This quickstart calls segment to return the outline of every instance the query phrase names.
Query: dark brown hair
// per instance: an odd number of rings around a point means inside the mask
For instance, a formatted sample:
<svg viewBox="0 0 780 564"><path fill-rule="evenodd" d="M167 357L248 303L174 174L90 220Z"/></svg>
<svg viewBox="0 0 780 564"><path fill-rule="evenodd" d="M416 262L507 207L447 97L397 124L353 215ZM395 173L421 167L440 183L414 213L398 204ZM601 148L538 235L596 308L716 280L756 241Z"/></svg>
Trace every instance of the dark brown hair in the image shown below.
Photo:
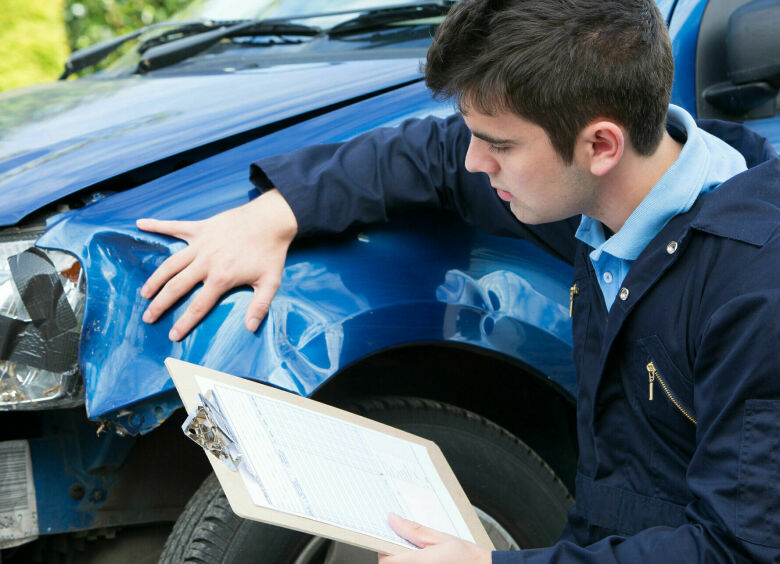
<svg viewBox="0 0 780 564"><path fill-rule="evenodd" d="M455 5L439 28L427 56L426 82L439 98L452 98L460 105L490 115L507 110L542 127L565 162L571 163L576 136L592 120L601 117L613 119L625 127L635 150L644 155L653 154L662 137L673 78L673 59L668 33L661 15L652 0L462 0Z"/></svg>

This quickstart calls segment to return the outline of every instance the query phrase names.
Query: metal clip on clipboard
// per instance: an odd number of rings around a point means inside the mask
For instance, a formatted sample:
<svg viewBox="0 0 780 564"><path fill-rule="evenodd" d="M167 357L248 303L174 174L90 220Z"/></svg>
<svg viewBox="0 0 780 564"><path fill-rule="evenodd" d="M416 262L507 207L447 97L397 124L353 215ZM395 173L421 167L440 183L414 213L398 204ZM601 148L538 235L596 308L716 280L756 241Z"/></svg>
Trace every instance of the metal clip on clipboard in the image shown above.
<svg viewBox="0 0 780 564"><path fill-rule="evenodd" d="M188 416L182 427L186 436L217 458L233 471L237 470L242 458L242 455L229 424L222 414L217 403L211 400L216 398L209 391L206 396L198 394L199 401L194 410Z"/></svg>

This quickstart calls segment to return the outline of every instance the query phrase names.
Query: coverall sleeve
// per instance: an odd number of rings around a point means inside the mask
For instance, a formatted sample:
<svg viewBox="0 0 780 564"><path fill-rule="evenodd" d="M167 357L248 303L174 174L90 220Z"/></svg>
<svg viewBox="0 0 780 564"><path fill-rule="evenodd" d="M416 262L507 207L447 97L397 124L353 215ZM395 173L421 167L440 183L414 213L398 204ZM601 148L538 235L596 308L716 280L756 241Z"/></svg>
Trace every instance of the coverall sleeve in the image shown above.
<svg viewBox="0 0 780 564"><path fill-rule="evenodd" d="M424 208L446 210L454 213L467 222L497 235L523 237L568 262L572 262L575 244L573 235L579 222L579 217L544 225L531 226L520 223L491 187L487 174L468 172L463 165L471 135L461 116L457 114L445 119L432 117L405 121L399 127L374 129L345 143L312 145L286 154L263 159L252 164L250 177L257 188L262 191L276 186L291 207L299 225L299 237L342 232L349 227L387 221L390 216L407 210Z"/></svg>
<svg viewBox="0 0 780 564"><path fill-rule="evenodd" d="M780 310L780 252L765 254L756 269L743 269L741 284L757 286L756 279L775 288L755 289L722 302L703 323L694 368L694 408L698 419L696 447L688 469L686 482L695 500L685 508L690 523L679 527L653 527L629 537L611 536L584 548L565 541L551 547L520 552L494 552L493 564L526 563L649 563L676 564L749 562L754 563L780 563L780 326L777 315Z"/></svg>

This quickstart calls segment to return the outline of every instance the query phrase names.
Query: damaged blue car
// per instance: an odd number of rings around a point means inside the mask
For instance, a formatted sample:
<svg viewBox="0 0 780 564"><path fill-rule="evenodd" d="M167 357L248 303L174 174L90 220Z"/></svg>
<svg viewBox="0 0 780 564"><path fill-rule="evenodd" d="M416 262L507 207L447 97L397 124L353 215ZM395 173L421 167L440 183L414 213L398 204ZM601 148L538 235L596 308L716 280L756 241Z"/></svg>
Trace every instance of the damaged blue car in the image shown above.
<svg viewBox="0 0 780 564"><path fill-rule="evenodd" d="M0 550L7 562L294 562L303 564L376 562L376 556L338 543L240 519L232 513L201 450L180 432L185 414L162 361L174 357L327 402L429 438L439 444L498 549L529 548L555 542L572 502L577 455L570 308L571 266L527 241L485 234L444 215L410 215L326 239L297 241L291 249L280 288L265 322L252 334L242 324L251 289L227 293L197 328L179 343L167 339L174 321L192 301L191 293L154 325L141 322L146 305L139 291L150 274L185 243L136 229L138 217L196 220L242 204L258 195L248 176L250 162L306 145L343 141L375 127L396 125L409 118L451 115L455 108L432 99L419 68L431 39L452 2L233 2L199 2L165 24L156 24L72 54L59 82L0 93ZM762 0L658 0L671 32L677 69L672 101L698 117L744 121L780 148L778 37L745 24L756 17L779 20L780 4Z"/></svg>

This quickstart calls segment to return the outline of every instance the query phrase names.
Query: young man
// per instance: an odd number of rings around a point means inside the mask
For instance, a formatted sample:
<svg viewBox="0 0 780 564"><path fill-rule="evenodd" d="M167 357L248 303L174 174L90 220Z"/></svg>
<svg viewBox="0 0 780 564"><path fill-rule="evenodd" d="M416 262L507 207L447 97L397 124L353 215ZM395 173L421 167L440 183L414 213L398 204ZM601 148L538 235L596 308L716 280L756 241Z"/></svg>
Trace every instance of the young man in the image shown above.
<svg viewBox="0 0 780 564"><path fill-rule="evenodd" d="M183 237L191 246L170 258L150 279L142 294L149 298L163 287L148 309L151 322L198 281L207 282L175 330L179 339L231 285L251 284L257 289L245 323L255 330L278 283L284 252L296 234L339 230L352 223L384 220L389 211L415 205L445 207L494 232L523 235L574 264L573 302L574 358L579 377L578 406L579 459L575 504L561 541L546 549L494 554L391 516L395 531L424 549L413 554L382 558L383 564L457 562L780 562L780 356L777 344L780 339L780 162L768 144L740 126L712 122L701 130L685 111L668 105L674 65L666 29L652 0L465 0L456 5L439 30L428 56L426 80L435 93L456 99L463 116L407 122L397 129L374 131L344 145L319 146L255 163L252 176L262 190L278 187L243 207L199 223L141 222L139 227ZM270 254L255 264L249 256L232 266L214 249L238 248L243 253L260 240ZM275 222L273 242L256 230L266 218ZM215 271L223 276L219 284L208 281Z"/></svg>

